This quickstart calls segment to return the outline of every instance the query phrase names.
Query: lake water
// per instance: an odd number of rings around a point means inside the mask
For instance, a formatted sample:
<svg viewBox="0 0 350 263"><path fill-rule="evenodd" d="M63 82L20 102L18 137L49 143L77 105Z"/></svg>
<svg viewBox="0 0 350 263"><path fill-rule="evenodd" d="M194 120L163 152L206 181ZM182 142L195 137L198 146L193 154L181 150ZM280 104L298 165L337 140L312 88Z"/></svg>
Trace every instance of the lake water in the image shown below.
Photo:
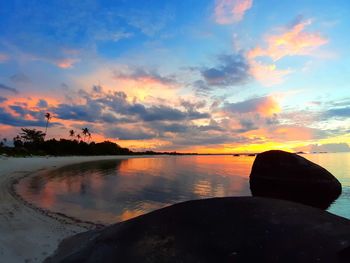
<svg viewBox="0 0 350 263"><path fill-rule="evenodd" d="M23 179L16 186L16 190L22 197L40 207L81 219L98 223L108 224L128 219L168 205L187 200L212 197L235 196L250 196L249 181L250 170L255 157L243 156L236 157L228 155L224 156L163 156L92 162L68 166L32 177ZM333 213L350 218L350 153L337 153L335 154L312 154L303 156L310 160L323 166L339 179L343 187L343 194L327 209Z"/></svg>

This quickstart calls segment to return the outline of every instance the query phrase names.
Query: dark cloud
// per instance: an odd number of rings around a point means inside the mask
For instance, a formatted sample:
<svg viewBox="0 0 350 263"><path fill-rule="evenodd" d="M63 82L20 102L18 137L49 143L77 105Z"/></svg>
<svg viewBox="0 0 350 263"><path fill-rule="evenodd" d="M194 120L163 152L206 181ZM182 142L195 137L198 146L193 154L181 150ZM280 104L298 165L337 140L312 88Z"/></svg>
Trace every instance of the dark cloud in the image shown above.
<svg viewBox="0 0 350 263"><path fill-rule="evenodd" d="M17 105L10 105L9 108L10 108L14 111L21 116L25 116L28 112L29 111L25 108L21 106Z"/></svg>
<svg viewBox="0 0 350 263"><path fill-rule="evenodd" d="M98 85L93 85L92 90L94 91L92 92L101 93L103 89L102 86Z"/></svg>
<svg viewBox="0 0 350 263"><path fill-rule="evenodd" d="M44 127L46 126L46 122L43 118L43 120L28 120L21 117L14 116L9 113L5 111L5 109L0 107L0 123L5 125L9 125L18 127L29 126L40 127Z"/></svg>
<svg viewBox="0 0 350 263"><path fill-rule="evenodd" d="M180 99L180 104L188 111L192 112L202 108L206 106L206 101L203 100L195 102L187 101L189 100Z"/></svg>
<svg viewBox="0 0 350 263"><path fill-rule="evenodd" d="M0 83L0 91L1 89L4 90L9 91L15 94L18 94L18 90L14 88L8 86Z"/></svg>
<svg viewBox="0 0 350 263"><path fill-rule="evenodd" d="M80 105L60 104L56 107L51 109L52 112L56 114L58 118L66 120L77 120L91 122L99 122L101 118L102 112L102 106L97 103L93 103L90 99L84 104Z"/></svg>
<svg viewBox="0 0 350 263"><path fill-rule="evenodd" d="M37 104L37 107L42 108L47 108L48 106L48 104L46 100L42 99L40 99Z"/></svg>
<svg viewBox="0 0 350 263"><path fill-rule="evenodd" d="M186 123L177 123L171 122L173 123L159 121L157 122L153 122L149 125L147 126L151 129L153 129L158 132L159 136L164 137L162 136L167 136L163 134L169 132L174 133L183 133L187 132L190 128L190 125Z"/></svg>
<svg viewBox="0 0 350 263"><path fill-rule="evenodd" d="M255 122L253 120L249 119L240 119L239 122L241 126L242 127L235 132L242 133L249 131L254 130L255 130L259 128Z"/></svg>
<svg viewBox="0 0 350 263"><path fill-rule="evenodd" d="M116 138L122 140L144 140L151 139L156 137L156 133L152 131L147 131L138 127L127 128L118 126L118 127L111 129L110 129L106 131L106 135L109 137Z"/></svg>
<svg viewBox="0 0 350 263"><path fill-rule="evenodd" d="M187 119L191 120L196 119L208 118L210 115L207 113L201 113L196 111L188 112L184 112L172 107L160 105L161 106L155 106L147 107L138 103L128 105L123 109L121 109L121 113L129 115L136 115L140 119L147 122L166 120L171 121L182 121Z"/></svg>
<svg viewBox="0 0 350 263"><path fill-rule="evenodd" d="M188 147L201 146L218 146L224 144L240 144L259 143L257 138L252 139L237 135L238 134L231 134L226 132L218 133L209 133L203 132L201 133L187 133L186 136L179 136L175 138L171 141L172 143L171 148L179 148L179 149Z"/></svg>
<svg viewBox="0 0 350 263"><path fill-rule="evenodd" d="M335 101L331 101L327 103L332 107L342 107L346 106L345 107L350 105L350 100L349 98L345 98L340 100Z"/></svg>
<svg viewBox="0 0 350 263"><path fill-rule="evenodd" d="M269 117L265 118L265 123L270 126L274 125L278 125L280 122L277 117L277 114L273 114L272 117Z"/></svg>
<svg viewBox="0 0 350 263"><path fill-rule="evenodd" d="M113 77L117 79L130 79L139 80L148 79L152 79L164 84L171 85L178 83L177 82L176 77L172 75L164 76L159 73L155 70L146 69L144 68L137 67L133 68L129 68L126 70L114 70L113 73Z"/></svg>
<svg viewBox="0 0 350 263"><path fill-rule="evenodd" d="M318 152L350 152L350 148L348 144L346 143L329 143L327 144L312 144L301 147L299 147L295 150L299 151Z"/></svg>
<svg viewBox="0 0 350 263"><path fill-rule="evenodd" d="M16 83L27 83L31 82L30 78L26 75L22 73L18 73L16 74L15 74L11 76L10 75L10 80Z"/></svg>
<svg viewBox="0 0 350 263"><path fill-rule="evenodd" d="M328 118L332 117L349 118L350 116L350 107L344 107L342 108L338 108L327 110L324 114L327 119L328 116Z"/></svg>
<svg viewBox="0 0 350 263"><path fill-rule="evenodd" d="M263 97L258 97L235 103L225 103L223 109L226 111L234 113L241 113L258 112L259 108L264 105L268 106L273 102L271 98L267 96Z"/></svg>
<svg viewBox="0 0 350 263"><path fill-rule="evenodd" d="M0 96L0 103L1 103L7 100L7 98L3 97Z"/></svg>
<svg viewBox="0 0 350 263"><path fill-rule="evenodd" d="M7 106L23 118L27 118L27 116L29 116L33 119L39 119L37 120L43 119L43 120L45 119L44 114L45 116L45 112L36 110L29 109L27 105L25 104L21 105L18 104L14 105Z"/></svg>
<svg viewBox="0 0 350 263"><path fill-rule="evenodd" d="M93 122L99 122L103 121L110 122L135 122L136 120L148 122L159 121L179 121L201 119L210 117L209 113L202 113L195 110L189 111L184 111L168 106L161 105L157 106L146 106L140 103L130 102L127 99L127 95L123 92L116 92L112 94L101 93L99 97L95 98L90 94L85 91L81 94L85 100L85 104L60 104L51 110L61 119L78 120Z"/></svg>
<svg viewBox="0 0 350 263"><path fill-rule="evenodd" d="M204 95L205 96L212 90L212 86L211 88L204 80L196 80L196 81L192 83L192 85L197 95L202 96Z"/></svg>
<svg viewBox="0 0 350 263"><path fill-rule="evenodd" d="M223 55L219 56L219 60L220 64L214 67L201 69L201 73L206 83L209 86L234 86L243 84L247 82L250 77L249 72L249 64L245 58L242 54L238 54L234 55ZM203 89L208 88L202 83L198 81L196 85Z"/></svg>
<svg viewBox="0 0 350 263"><path fill-rule="evenodd" d="M61 83L61 85L60 85L63 89L68 90L69 88L69 86L65 83Z"/></svg>

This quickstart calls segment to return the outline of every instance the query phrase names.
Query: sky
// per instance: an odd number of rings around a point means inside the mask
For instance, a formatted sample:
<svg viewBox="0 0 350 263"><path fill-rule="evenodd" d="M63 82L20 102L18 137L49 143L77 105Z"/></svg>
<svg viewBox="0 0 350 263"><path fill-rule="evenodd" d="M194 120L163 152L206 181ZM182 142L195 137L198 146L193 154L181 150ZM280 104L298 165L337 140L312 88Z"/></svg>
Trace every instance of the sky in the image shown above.
<svg viewBox="0 0 350 263"><path fill-rule="evenodd" d="M48 1L30 0L0 1L0 138L12 139L24 127L45 130L45 113L49 112L53 117L50 121L46 138L70 138L69 130L74 129L77 135L86 126L95 141L109 140L134 150L144 150L213 153L258 152L273 149L292 151L349 151L350 138L350 2L346 0L263 0L162 0L114 1L92 0L80 1L52 0Z"/></svg>

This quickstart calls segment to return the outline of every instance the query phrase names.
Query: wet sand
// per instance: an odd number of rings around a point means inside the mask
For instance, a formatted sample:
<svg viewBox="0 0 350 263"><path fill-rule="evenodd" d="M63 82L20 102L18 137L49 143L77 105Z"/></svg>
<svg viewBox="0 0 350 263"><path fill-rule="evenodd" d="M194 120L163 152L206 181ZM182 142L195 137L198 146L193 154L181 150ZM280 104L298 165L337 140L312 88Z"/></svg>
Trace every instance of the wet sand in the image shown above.
<svg viewBox="0 0 350 263"><path fill-rule="evenodd" d="M91 229L96 228L96 225L85 222L78 222L67 217L37 208L21 199L13 190L13 184L25 176L31 176L40 171L53 169L67 165L88 161L114 159L121 159L134 158L134 156L90 156L86 157L76 156L70 157L35 157L23 158L1 157L0 160L0 256L1 262L40 262L54 252L61 240L71 235Z"/></svg>

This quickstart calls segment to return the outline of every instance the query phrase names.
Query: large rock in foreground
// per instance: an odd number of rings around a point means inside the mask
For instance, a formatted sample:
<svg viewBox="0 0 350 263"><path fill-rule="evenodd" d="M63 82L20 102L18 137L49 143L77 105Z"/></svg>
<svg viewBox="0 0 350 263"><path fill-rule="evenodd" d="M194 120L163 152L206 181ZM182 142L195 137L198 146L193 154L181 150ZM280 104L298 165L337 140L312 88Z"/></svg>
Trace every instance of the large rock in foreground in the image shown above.
<svg viewBox="0 0 350 263"><path fill-rule="evenodd" d="M76 235L62 242L54 255L46 260L47 263L62 262L70 263L81 262L166 262L172 263L179 262L272 262L306 262L350 262L350 221L316 208L281 200L250 197L230 197L191 201L170 206L105 228Z"/></svg>
<svg viewBox="0 0 350 263"><path fill-rule="evenodd" d="M253 196L260 196L284 199L302 203L325 209L341 194L341 184L332 174L322 167L296 154L276 150L272 150L258 154L253 164L250 176L250 187Z"/></svg>

